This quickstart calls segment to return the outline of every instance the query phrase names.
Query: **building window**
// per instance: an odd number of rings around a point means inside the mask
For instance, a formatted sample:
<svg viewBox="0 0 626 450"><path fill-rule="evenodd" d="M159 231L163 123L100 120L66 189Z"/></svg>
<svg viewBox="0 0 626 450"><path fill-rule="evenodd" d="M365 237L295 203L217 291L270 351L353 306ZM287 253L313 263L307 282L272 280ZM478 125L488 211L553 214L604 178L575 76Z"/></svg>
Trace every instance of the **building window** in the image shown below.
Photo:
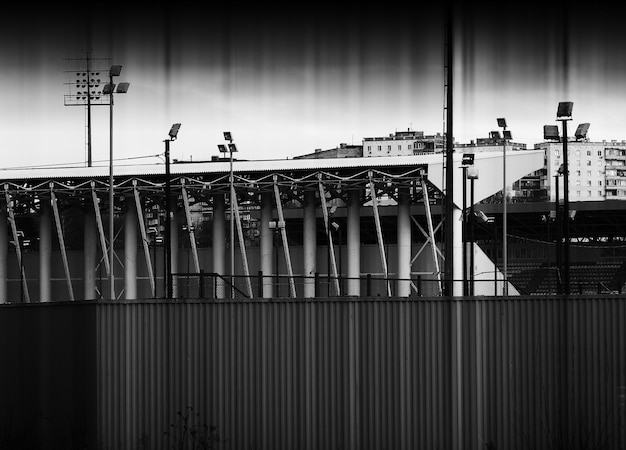
<svg viewBox="0 0 626 450"><path fill-rule="evenodd" d="M587 150L586 154L588 155L586 156L591 156L591 151L589 150Z"/></svg>
<svg viewBox="0 0 626 450"><path fill-rule="evenodd" d="M589 159L587 162L587 166L591 166L591 162Z"/></svg>

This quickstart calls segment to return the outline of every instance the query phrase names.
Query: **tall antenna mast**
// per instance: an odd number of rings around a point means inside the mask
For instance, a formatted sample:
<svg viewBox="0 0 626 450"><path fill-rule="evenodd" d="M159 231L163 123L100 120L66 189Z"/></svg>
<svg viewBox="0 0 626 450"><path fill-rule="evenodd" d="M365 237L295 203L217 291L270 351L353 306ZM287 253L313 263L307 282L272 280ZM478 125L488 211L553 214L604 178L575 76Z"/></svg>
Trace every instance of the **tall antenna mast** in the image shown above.
<svg viewBox="0 0 626 450"><path fill-rule="evenodd" d="M89 50L83 58L67 59L68 65L66 72L68 80L65 84L68 86L68 93L64 95L64 102L65 106L82 106L86 107L87 117L87 166L92 167L91 112L92 105L109 105L109 95L102 95L102 90L108 78L108 69L103 69L92 66L93 60L102 65L104 61L110 62L110 58L93 59Z"/></svg>

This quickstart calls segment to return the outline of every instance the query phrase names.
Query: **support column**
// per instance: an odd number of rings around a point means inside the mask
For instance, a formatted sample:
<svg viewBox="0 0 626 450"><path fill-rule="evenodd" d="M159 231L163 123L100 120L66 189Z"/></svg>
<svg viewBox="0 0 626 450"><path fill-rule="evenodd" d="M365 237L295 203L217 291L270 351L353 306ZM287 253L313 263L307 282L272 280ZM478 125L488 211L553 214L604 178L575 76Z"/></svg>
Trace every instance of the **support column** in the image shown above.
<svg viewBox="0 0 626 450"><path fill-rule="evenodd" d="M346 294L350 296L360 296L360 251L361 247L360 240L360 220L361 192L358 190L353 190L349 192L349 204L347 210L347 243L346 247L347 255L347 266L346 275L348 279L346 285Z"/></svg>
<svg viewBox="0 0 626 450"><path fill-rule="evenodd" d="M275 275L272 263L274 256L274 231L269 228L269 224L273 219L272 215L273 211L272 194L269 192L263 192L261 195L261 209L260 238L260 269L264 275L263 280L263 285L262 290L263 298L272 298L274 293L273 284L271 275Z"/></svg>
<svg viewBox="0 0 626 450"><path fill-rule="evenodd" d="M303 266L304 286L304 298L310 298L315 297L315 274L317 270L316 263L317 238L316 223L316 204L315 191L306 190L304 194L303 235Z"/></svg>
<svg viewBox="0 0 626 450"><path fill-rule="evenodd" d="M7 215L5 210L1 207L0 214L0 304L8 303L7 292L7 277L8 243L8 230Z"/></svg>
<svg viewBox="0 0 626 450"><path fill-rule="evenodd" d="M137 299L137 216L135 208L130 204L124 215L124 263L125 269L124 273L125 299Z"/></svg>
<svg viewBox="0 0 626 450"><path fill-rule="evenodd" d="M40 287L39 291L40 297L39 302L49 302L52 300L51 287L51 266L52 244L52 217L50 204L48 199L42 199L41 206L41 213L39 225L39 271Z"/></svg>
<svg viewBox="0 0 626 450"><path fill-rule="evenodd" d="M225 202L223 194L218 194L213 197L213 259L212 263L214 273L224 276L225 272L225 257L226 253L225 238L226 223L225 218ZM216 298L225 298L225 286L224 281L217 276L215 280L216 286Z"/></svg>
<svg viewBox="0 0 626 450"><path fill-rule="evenodd" d="M397 273L398 283L396 295L400 297L407 297L410 295L411 255L411 241L410 200L409 192L407 187L399 187L398 197L397 216Z"/></svg>
<svg viewBox="0 0 626 450"><path fill-rule="evenodd" d="M95 270L97 262L97 234L96 221L94 213L88 205L84 215L84 265L83 271L84 287L84 300L93 300L97 298L96 291L96 272Z"/></svg>

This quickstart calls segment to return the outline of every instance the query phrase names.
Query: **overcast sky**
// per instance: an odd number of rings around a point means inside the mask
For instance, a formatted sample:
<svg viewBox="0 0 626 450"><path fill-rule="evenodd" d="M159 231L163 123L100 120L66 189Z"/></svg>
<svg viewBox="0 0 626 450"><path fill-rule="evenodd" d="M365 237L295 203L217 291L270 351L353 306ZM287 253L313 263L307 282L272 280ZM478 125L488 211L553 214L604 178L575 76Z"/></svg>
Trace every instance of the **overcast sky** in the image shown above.
<svg viewBox="0 0 626 450"><path fill-rule="evenodd" d="M431 134L444 131L443 92L444 18L442 5L414 8L390 4L357 8L308 2L287 9L276 6L250 7L244 4L216 10L201 4L191 7L180 3L144 9L113 4L110 17L105 17L106 4L87 10L68 4L58 11L20 10L5 14L6 25L0 31L0 75L4 86L0 110L3 168L66 163L84 164L86 160L86 108L64 105L64 95L70 93L68 83L75 79L74 65L90 51L94 68L108 69L112 63L124 66L118 81L131 82L128 93L114 97L114 154L120 163L161 161L157 158L131 159L162 154L169 127L176 122L182 123L177 141L171 145L172 158L199 161L217 154L217 144L223 143L222 131L231 131L243 159L283 159L347 143L360 144L364 137L382 136L408 128ZM578 123L591 122L589 135L592 140L626 139L626 38L618 14L602 7L581 11L571 4L565 15L560 5L525 4L508 10L482 3L455 8L454 139L464 143L497 129L496 117L505 117L516 141L530 145L542 141L543 124L554 124L559 101L574 101L571 134ZM95 165L109 164L109 106L92 107L92 157Z"/></svg>

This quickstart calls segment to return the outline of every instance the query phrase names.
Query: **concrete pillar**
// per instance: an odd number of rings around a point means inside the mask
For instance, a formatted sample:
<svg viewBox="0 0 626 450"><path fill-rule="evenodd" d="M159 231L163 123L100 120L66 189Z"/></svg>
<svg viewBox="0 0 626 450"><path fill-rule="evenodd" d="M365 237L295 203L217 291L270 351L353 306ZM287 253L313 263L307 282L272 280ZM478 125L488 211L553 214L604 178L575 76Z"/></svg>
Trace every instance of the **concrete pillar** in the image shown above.
<svg viewBox="0 0 626 450"><path fill-rule="evenodd" d="M125 269L124 273L125 299L137 299L137 215L133 204L125 211L124 218L124 263Z"/></svg>
<svg viewBox="0 0 626 450"><path fill-rule="evenodd" d="M273 215L272 192L262 192L261 221L259 229L260 233L260 269L264 275L263 282L263 298L272 298L274 293L273 286L273 280L272 276L275 271L272 263L274 255L274 231L269 228L270 221L274 220Z"/></svg>
<svg viewBox="0 0 626 450"><path fill-rule="evenodd" d="M51 265L52 245L52 212L49 200L42 200L41 207L41 214L39 224L39 280L40 278L39 299L40 302L48 302L52 301Z"/></svg>
<svg viewBox="0 0 626 450"><path fill-rule="evenodd" d="M399 187L398 196L399 200L397 208L397 266L396 277L399 279L396 293L398 297L409 297L411 288L410 286L411 264L411 244L412 240L411 233L410 206L410 198L408 188L404 187Z"/></svg>
<svg viewBox="0 0 626 450"><path fill-rule="evenodd" d="M304 194L303 234L303 266L304 286L304 298L310 298L315 297L315 281L314 277L317 270L316 261L317 240L316 221L316 202L315 191L310 191L306 190Z"/></svg>
<svg viewBox="0 0 626 450"><path fill-rule="evenodd" d="M84 268L83 272L84 286L84 300L92 300L97 298L96 291L96 270L98 242L97 227L94 210L89 206L84 215Z"/></svg>
<svg viewBox="0 0 626 450"><path fill-rule="evenodd" d="M7 215L3 208L0 208L0 303L8 303L7 279L8 239L8 230Z"/></svg>
<svg viewBox="0 0 626 450"><path fill-rule="evenodd" d="M225 237L226 239L225 200L223 194L218 194L213 197L213 259L212 264L214 272L223 276L225 273L225 260L226 252ZM225 298L225 285L222 279L216 277L216 294L217 298Z"/></svg>
<svg viewBox="0 0 626 450"><path fill-rule="evenodd" d="M351 190L349 193L349 198L347 210L347 232L346 253L347 265L346 274L347 278L346 287L346 294L350 296L360 296L360 251L361 247L360 236L360 190Z"/></svg>

